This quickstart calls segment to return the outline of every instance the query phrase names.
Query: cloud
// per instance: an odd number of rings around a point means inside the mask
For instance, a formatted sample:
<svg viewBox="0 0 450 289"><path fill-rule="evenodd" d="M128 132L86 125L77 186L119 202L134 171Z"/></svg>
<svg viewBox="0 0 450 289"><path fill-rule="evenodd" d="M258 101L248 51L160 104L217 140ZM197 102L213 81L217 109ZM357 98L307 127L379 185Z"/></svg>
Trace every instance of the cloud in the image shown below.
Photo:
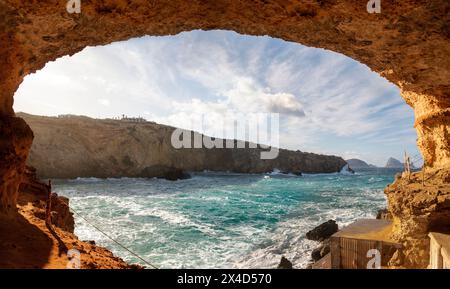
<svg viewBox="0 0 450 289"><path fill-rule="evenodd" d="M258 112L275 113L288 114L294 116L300 117L304 116L304 112L302 108L302 104L300 102L293 94L287 93L275 93L271 91L271 88L267 87L263 88L261 85L256 83L253 78L245 77L241 77L235 80L235 86L231 89L222 93L228 98L229 103L234 107L245 112Z"/></svg>

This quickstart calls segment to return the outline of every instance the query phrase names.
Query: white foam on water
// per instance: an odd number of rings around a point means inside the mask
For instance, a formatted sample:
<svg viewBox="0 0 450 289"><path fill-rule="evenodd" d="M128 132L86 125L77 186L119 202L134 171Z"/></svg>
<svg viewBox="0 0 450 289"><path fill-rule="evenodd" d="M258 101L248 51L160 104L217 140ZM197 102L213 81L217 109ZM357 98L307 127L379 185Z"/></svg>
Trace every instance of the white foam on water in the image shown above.
<svg viewBox="0 0 450 289"><path fill-rule="evenodd" d="M385 204L385 197L381 189L362 188L352 188L345 184L337 191L336 186L349 177L340 174L312 175L292 181L301 182L305 189L316 188L311 199L302 199L302 195L283 195L283 189L275 194L265 191L270 186L287 183L274 177L269 183L264 174L236 186L235 181L243 180L241 176L237 176L224 183L217 183L217 176L210 177L204 176L197 179L198 189L191 190L183 183L162 182L158 180L139 179L113 180L84 180L76 181L58 191L71 197L71 206L112 236L163 268L275 268L283 255L293 263L295 268L304 268L309 262L311 252L319 243L305 239L305 233L319 224L334 218L342 228L359 218L373 218L375 210ZM94 240L100 245L110 248L114 253L130 262L140 262L130 254L114 244L107 238L80 219L76 218L76 233L82 240ZM212 215L218 220L206 220L187 207L181 211L180 206L187 202L193 206L217 208L227 205L235 209L236 203L243 208L251 208L252 217L238 219L244 215L238 213L237 224L232 224L233 215ZM259 217L272 216L274 211L280 211L284 216L282 220L274 224L267 221L260 221ZM259 202L265 198L277 200L272 203ZM196 239L184 239L185 234L192 234ZM83 185L81 192L77 193L77 185ZM294 202L288 206L280 201ZM373 206L374 210L367 210ZM173 237L178 232L179 236ZM294 197L300 197L300 201Z"/></svg>
<svg viewBox="0 0 450 289"><path fill-rule="evenodd" d="M148 208L150 209L145 209L138 212L135 212L134 215L141 216L153 216L158 217L165 221L166 222L173 224L181 224L185 225L188 224L192 224L192 222L187 217L175 212L171 212L166 210L155 208Z"/></svg>

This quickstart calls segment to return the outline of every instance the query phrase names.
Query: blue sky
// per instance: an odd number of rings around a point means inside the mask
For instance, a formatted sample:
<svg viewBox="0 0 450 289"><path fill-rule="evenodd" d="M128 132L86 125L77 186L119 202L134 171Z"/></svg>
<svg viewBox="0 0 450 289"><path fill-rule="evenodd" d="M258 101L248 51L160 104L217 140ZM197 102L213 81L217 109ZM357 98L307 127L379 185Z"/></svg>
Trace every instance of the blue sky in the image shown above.
<svg viewBox="0 0 450 289"><path fill-rule="evenodd" d="M280 146L285 148L359 158L377 165L383 165L391 155L401 160L404 149L412 155L417 154L413 111L400 96L398 88L365 66L343 55L322 49L312 48L268 37L246 36L227 31L192 31L173 36L138 38L99 47L89 47L71 57L66 56L48 64L40 71L26 77L15 96L15 110L41 115L76 114L100 118L113 117L125 114L131 116L142 116L149 120L189 129L189 118L194 114L230 111L242 113L263 112L280 112Z"/></svg>

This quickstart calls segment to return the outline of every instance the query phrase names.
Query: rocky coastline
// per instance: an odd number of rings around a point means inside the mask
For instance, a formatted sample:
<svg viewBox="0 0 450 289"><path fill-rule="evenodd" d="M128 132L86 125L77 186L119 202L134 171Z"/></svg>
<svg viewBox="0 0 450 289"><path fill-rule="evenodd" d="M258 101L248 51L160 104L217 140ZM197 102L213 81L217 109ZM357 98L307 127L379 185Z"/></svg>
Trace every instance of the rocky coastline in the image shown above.
<svg viewBox="0 0 450 289"><path fill-rule="evenodd" d="M318 246L312 250L309 262L305 269L314 269L316 264L323 258L330 253L330 237L335 233L339 231L339 227L335 220L329 220L322 223L312 229L305 234L306 239L318 242ZM376 219L392 220L392 216L386 208L384 208L377 211ZM286 258L283 255L277 268L280 269L292 269L293 267L291 262Z"/></svg>
<svg viewBox="0 0 450 289"><path fill-rule="evenodd" d="M249 148L249 143L245 143L247 148L217 148L209 149L205 148L175 149L171 143L171 136L175 128L150 122L137 123L106 119L95 119L79 116L61 118L55 117L45 117L19 113L31 127L35 136L28 160L29 165L35 167L40 178L60 178L95 177L101 178L116 177L157 177L175 180L189 177L187 172L212 171L243 173L265 173L277 170L283 173L289 173L297 175L304 173L328 173L339 172L347 163L340 157L280 149L278 157L274 159L260 159L261 148Z"/></svg>
<svg viewBox="0 0 450 289"><path fill-rule="evenodd" d="M319 246L316 247L311 253L311 262L307 265L307 269L312 269L314 264L324 257L330 253L330 238L334 233L338 232L339 228L335 220L329 220L308 231L304 236L309 240L315 241L319 242Z"/></svg>
<svg viewBox="0 0 450 289"><path fill-rule="evenodd" d="M38 179L34 168L27 166L19 190L17 202L18 211L15 215L5 216L0 215L0 230L2 234L0 257L0 268L58 268L62 269L70 267L84 269L144 269L144 267L134 264L129 264L105 248L96 245L94 241L82 241L74 234L75 222L73 214L69 207L69 199L51 192L51 203L50 222L46 222L47 186ZM79 263L71 261L68 255L72 249L79 254Z"/></svg>

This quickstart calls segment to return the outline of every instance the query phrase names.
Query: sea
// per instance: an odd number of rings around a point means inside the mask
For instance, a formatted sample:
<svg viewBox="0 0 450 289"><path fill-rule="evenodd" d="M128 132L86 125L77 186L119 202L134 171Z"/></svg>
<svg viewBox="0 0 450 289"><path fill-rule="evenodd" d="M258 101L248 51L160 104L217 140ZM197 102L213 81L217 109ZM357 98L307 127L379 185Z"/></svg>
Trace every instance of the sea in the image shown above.
<svg viewBox="0 0 450 289"><path fill-rule="evenodd" d="M340 228L360 218L374 218L378 210L386 207L386 199L383 190L386 185L392 182L398 169L361 169L354 174L347 173L287 175L275 171L267 174L242 174L211 172L191 173L192 178L178 181L150 178L83 178L53 181L54 191L70 198L70 205L75 212L75 233L82 240L93 240L128 262L146 265L138 256L160 268L276 268L282 256L288 258L295 268L305 268L310 260L311 251L318 246L317 242L304 238L307 231L330 219L336 220Z"/></svg>

